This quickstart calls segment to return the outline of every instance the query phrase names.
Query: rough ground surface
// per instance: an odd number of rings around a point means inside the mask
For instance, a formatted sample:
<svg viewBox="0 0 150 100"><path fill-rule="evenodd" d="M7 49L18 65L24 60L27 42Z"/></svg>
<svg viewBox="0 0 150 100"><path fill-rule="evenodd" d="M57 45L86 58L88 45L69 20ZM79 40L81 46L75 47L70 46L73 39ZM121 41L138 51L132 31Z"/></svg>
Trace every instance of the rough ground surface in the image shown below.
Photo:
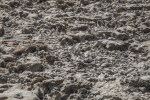
<svg viewBox="0 0 150 100"><path fill-rule="evenodd" d="M150 100L150 0L63 0L0 0L0 100L76 100Z"/></svg>

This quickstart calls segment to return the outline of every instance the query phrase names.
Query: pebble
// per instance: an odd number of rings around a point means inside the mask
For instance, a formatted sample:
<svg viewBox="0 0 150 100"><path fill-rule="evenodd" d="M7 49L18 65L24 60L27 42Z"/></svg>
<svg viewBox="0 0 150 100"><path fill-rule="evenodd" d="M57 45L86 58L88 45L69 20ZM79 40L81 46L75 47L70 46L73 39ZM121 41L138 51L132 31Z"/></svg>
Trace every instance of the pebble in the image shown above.
<svg viewBox="0 0 150 100"><path fill-rule="evenodd" d="M4 35L4 27L1 23L0 26L0 37Z"/></svg>

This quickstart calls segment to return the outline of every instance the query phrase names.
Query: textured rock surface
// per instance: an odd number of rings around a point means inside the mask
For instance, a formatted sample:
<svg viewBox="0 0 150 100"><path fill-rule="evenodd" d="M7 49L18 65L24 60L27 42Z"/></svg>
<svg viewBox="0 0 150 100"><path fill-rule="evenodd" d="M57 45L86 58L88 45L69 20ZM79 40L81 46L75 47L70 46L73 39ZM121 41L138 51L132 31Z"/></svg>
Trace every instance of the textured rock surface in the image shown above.
<svg viewBox="0 0 150 100"><path fill-rule="evenodd" d="M150 98L150 16L150 1L146 0L0 0L0 100L149 100Z"/></svg>

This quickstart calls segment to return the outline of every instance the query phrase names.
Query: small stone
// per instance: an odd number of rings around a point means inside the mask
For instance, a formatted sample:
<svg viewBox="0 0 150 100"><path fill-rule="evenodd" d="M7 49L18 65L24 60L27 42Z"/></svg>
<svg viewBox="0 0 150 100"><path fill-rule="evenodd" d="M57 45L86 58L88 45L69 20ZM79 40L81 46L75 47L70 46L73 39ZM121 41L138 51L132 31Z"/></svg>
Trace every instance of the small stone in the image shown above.
<svg viewBox="0 0 150 100"><path fill-rule="evenodd" d="M130 86L139 87L146 87L146 88L150 86L149 81L150 83L150 76L141 76L143 77L138 77L132 78L134 77L127 79L127 81L125 82L129 83Z"/></svg>
<svg viewBox="0 0 150 100"><path fill-rule="evenodd" d="M27 47L25 51L28 52L32 53L36 51L37 49L36 45L31 45Z"/></svg>
<svg viewBox="0 0 150 100"><path fill-rule="evenodd" d="M126 27L120 27L116 29L117 31L122 33L127 32L131 33L136 31L137 30L133 27L129 26L124 26Z"/></svg>
<svg viewBox="0 0 150 100"><path fill-rule="evenodd" d="M3 97L0 97L0 100L7 100L9 98L5 96L1 96Z"/></svg>
<svg viewBox="0 0 150 100"><path fill-rule="evenodd" d="M106 63L104 63L100 66L104 68L111 66L109 65L111 64Z"/></svg>
<svg viewBox="0 0 150 100"><path fill-rule="evenodd" d="M13 52L14 55L20 55L25 51L24 48L20 47L17 47Z"/></svg>
<svg viewBox="0 0 150 100"><path fill-rule="evenodd" d="M0 93L2 93L8 89L6 88L1 88L0 86Z"/></svg>
<svg viewBox="0 0 150 100"><path fill-rule="evenodd" d="M91 2L88 0L81 0L80 2L82 3L80 4L87 5Z"/></svg>
<svg viewBox="0 0 150 100"><path fill-rule="evenodd" d="M38 3L46 2L48 0L37 0L37 4Z"/></svg>
<svg viewBox="0 0 150 100"><path fill-rule="evenodd" d="M9 2L9 6L11 7L15 7L20 5L19 1L18 1L13 0Z"/></svg>
<svg viewBox="0 0 150 100"><path fill-rule="evenodd" d="M22 72L26 70L26 66L22 64L19 64L16 68L16 72Z"/></svg>
<svg viewBox="0 0 150 100"><path fill-rule="evenodd" d="M95 37L91 34L86 33L82 32L78 32L80 33L74 34L69 35L72 36L75 41L76 39L80 41L85 40L91 40Z"/></svg>
<svg viewBox="0 0 150 100"><path fill-rule="evenodd" d="M28 14L27 18L30 19L38 19L38 15L36 14ZM27 34L30 34L34 31L32 29L34 28L31 27L27 27L25 28L26 30L24 31L31 32Z"/></svg>
<svg viewBox="0 0 150 100"><path fill-rule="evenodd" d="M82 69L83 68L88 67L88 65L86 63L82 62L78 62L77 65L78 69Z"/></svg>
<svg viewBox="0 0 150 100"><path fill-rule="evenodd" d="M64 4L57 4L57 7L61 9L61 10L65 10L68 6L65 2Z"/></svg>
<svg viewBox="0 0 150 100"><path fill-rule="evenodd" d="M33 56L29 56L25 59L22 59L22 58L17 61L19 64L15 67L15 71L18 72L22 72L26 70L27 71L36 72L43 71L43 69L44 69L40 58Z"/></svg>
<svg viewBox="0 0 150 100"><path fill-rule="evenodd" d="M74 34L70 33L64 36L60 39L60 41L62 45L65 44L74 44L82 41L89 40L87 41L92 40L95 38L94 35L82 32L81 32Z"/></svg>
<svg viewBox="0 0 150 100"><path fill-rule="evenodd" d="M115 38L119 40L125 40L129 39L129 36L126 34L122 32L114 31L100 31L95 35L98 37L108 38L111 37Z"/></svg>
<svg viewBox="0 0 150 100"><path fill-rule="evenodd" d="M3 52L4 51L7 53L12 53L14 51L15 47L7 47L3 48Z"/></svg>
<svg viewBox="0 0 150 100"><path fill-rule="evenodd" d="M33 34L34 33L34 29L30 27L25 27L22 29L22 33L25 34Z"/></svg>
<svg viewBox="0 0 150 100"><path fill-rule="evenodd" d="M63 36L61 39L60 37L60 41L61 45L68 44L73 44L74 42L73 38L70 36L67 35Z"/></svg>
<svg viewBox="0 0 150 100"><path fill-rule="evenodd" d="M131 51L135 53L139 53L144 52L145 48L144 45L134 42L132 43L131 44L128 49Z"/></svg>
<svg viewBox="0 0 150 100"><path fill-rule="evenodd" d="M150 76L142 76L140 79L144 81L150 81Z"/></svg>
<svg viewBox="0 0 150 100"><path fill-rule="evenodd" d="M56 87L63 83L64 79L60 78L54 78L56 79L52 79L44 80L41 84L41 88L45 88L48 89L52 87Z"/></svg>
<svg viewBox="0 0 150 100"><path fill-rule="evenodd" d="M108 31L99 31L96 35L96 36L101 37L111 37L112 36L112 32Z"/></svg>
<svg viewBox="0 0 150 100"><path fill-rule="evenodd" d="M142 30L144 33L149 33L150 32L150 28L147 27Z"/></svg>
<svg viewBox="0 0 150 100"><path fill-rule="evenodd" d="M8 80L8 77L6 76L0 75L0 84L6 84Z"/></svg>
<svg viewBox="0 0 150 100"><path fill-rule="evenodd" d="M66 94L71 94L75 92L77 92L79 87L77 83L72 83L70 84L66 84L62 89L62 91Z"/></svg>
<svg viewBox="0 0 150 100"><path fill-rule="evenodd" d="M56 3L59 4L64 4L64 0L56 0Z"/></svg>
<svg viewBox="0 0 150 100"><path fill-rule="evenodd" d="M58 91L52 91L52 93L50 93L50 94L52 98L52 100L61 100L61 93Z"/></svg>
<svg viewBox="0 0 150 100"><path fill-rule="evenodd" d="M42 45L38 45L38 49L41 51L42 50L47 51L48 49L47 45L41 44Z"/></svg>
<svg viewBox="0 0 150 100"><path fill-rule="evenodd" d="M13 54L16 55L20 55L25 51L22 49L18 49L14 51Z"/></svg>
<svg viewBox="0 0 150 100"><path fill-rule="evenodd" d="M128 49L128 44L126 42L118 40L117 41L111 40L103 40L102 43L104 46L105 47L108 49L115 50L124 50Z"/></svg>
<svg viewBox="0 0 150 100"><path fill-rule="evenodd" d="M38 71L42 71L43 70L43 66L42 63L39 58L35 57L27 57L26 67L27 66L28 66L27 70L35 72Z"/></svg>
<svg viewBox="0 0 150 100"><path fill-rule="evenodd" d="M5 68L6 66L5 62L2 60L0 60L0 67Z"/></svg>
<svg viewBox="0 0 150 100"><path fill-rule="evenodd" d="M5 62L12 62L14 59L15 58L11 55L2 55L2 59L3 58Z"/></svg>
<svg viewBox="0 0 150 100"><path fill-rule="evenodd" d="M13 97L19 99L23 99L23 98L22 94L17 94Z"/></svg>
<svg viewBox="0 0 150 100"><path fill-rule="evenodd" d="M33 63L35 64L31 64L28 70L36 72L34 71L42 71L43 67L40 63Z"/></svg>
<svg viewBox="0 0 150 100"><path fill-rule="evenodd" d="M51 55L47 56L46 57L46 61L47 59L48 63L53 64L57 59L58 61L58 58L54 56L49 56Z"/></svg>
<svg viewBox="0 0 150 100"><path fill-rule="evenodd" d="M73 31L86 31L88 29L88 25L79 25L81 26L77 26L71 29Z"/></svg>
<svg viewBox="0 0 150 100"><path fill-rule="evenodd" d="M4 27L1 23L0 26L0 37L4 35Z"/></svg>

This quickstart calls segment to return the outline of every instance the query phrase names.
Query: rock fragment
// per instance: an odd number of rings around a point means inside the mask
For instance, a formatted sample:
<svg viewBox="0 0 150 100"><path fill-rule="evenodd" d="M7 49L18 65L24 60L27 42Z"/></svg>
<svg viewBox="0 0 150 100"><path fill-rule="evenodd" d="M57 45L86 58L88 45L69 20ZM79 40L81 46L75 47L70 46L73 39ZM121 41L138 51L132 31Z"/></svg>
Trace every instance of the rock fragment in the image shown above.
<svg viewBox="0 0 150 100"><path fill-rule="evenodd" d="M8 80L8 77L4 75L0 75L0 84L6 84Z"/></svg>
<svg viewBox="0 0 150 100"><path fill-rule="evenodd" d="M133 79L134 78L131 78L127 79L127 83L131 86L136 87L144 87L148 88L150 86L149 81L150 83L150 77L148 76L144 76L140 77L137 77Z"/></svg>
<svg viewBox="0 0 150 100"><path fill-rule="evenodd" d="M43 66L42 63L38 57L27 57L27 63L26 61L25 65L27 68L25 69L33 72L42 71L43 70Z"/></svg>
<svg viewBox="0 0 150 100"><path fill-rule="evenodd" d="M129 38L128 34L122 33L124 32L112 31L100 31L95 35L98 37L108 38L111 37L115 38L119 40L125 40L129 39Z"/></svg>
<svg viewBox="0 0 150 100"><path fill-rule="evenodd" d="M60 78L54 78L56 79L51 79L45 80L41 83L40 87L44 93L48 93L52 91L54 87L58 87L59 85L63 83L64 79Z"/></svg>
<svg viewBox="0 0 150 100"><path fill-rule="evenodd" d="M47 45L43 44L41 44L37 45L38 49L41 50L47 51L48 49Z"/></svg>
<svg viewBox="0 0 150 100"><path fill-rule="evenodd" d="M4 35L4 27L1 23L0 26L0 37Z"/></svg>
<svg viewBox="0 0 150 100"><path fill-rule="evenodd" d="M46 58L46 60L49 62L47 63L53 64L57 59L58 61L58 58L54 56L47 55Z"/></svg>
<svg viewBox="0 0 150 100"><path fill-rule="evenodd" d="M64 4L64 0L56 0L56 3L59 4Z"/></svg>
<svg viewBox="0 0 150 100"><path fill-rule="evenodd" d="M17 1L13 0L9 2L9 6L12 7L16 7L20 5L21 4Z"/></svg>
<svg viewBox="0 0 150 100"><path fill-rule="evenodd" d="M61 98L61 93L59 91L55 91L50 94L53 99L54 100L61 100L62 96Z"/></svg>
<svg viewBox="0 0 150 100"><path fill-rule="evenodd" d="M148 27L146 27L142 29L142 32L147 33L149 33L150 32L150 28Z"/></svg>
<svg viewBox="0 0 150 100"><path fill-rule="evenodd" d="M14 55L18 55L19 56L26 51L25 50L23 47L16 47L14 51L13 52Z"/></svg>
<svg viewBox="0 0 150 100"><path fill-rule="evenodd" d="M23 34L34 34L34 30L35 32L34 28L31 27L31 26L27 26L23 28L22 31Z"/></svg>
<svg viewBox="0 0 150 100"><path fill-rule="evenodd" d="M32 53L36 51L37 49L36 45L31 45L27 46L27 47L25 51L26 52L31 52Z"/></svg>
<svg viewBox="0 0 150 100"><path fill-rule="evenodd" d="M143 45L135 42L131 44L128 49L133 52L136 53L141 53L146 51L146 47Z"/></svg>
<svg viewBox="0 0 150 100"><path fill-rule="evenodd" d="M140 77L141 80L146 81L150 81L150 76L144 76Z"/></svg>
<svg viewBox="0 0 150 100"><path fill-rule="evenodd" d="M70 34L63 36L60 40L60 41L62 45L67 44L72 44L76 43L87 40L89 41L94 39L95 38L94 35L82 32L81 32L74 34Z"/></svg>
<svg viewBox="0 0 150 100"><path fill-rule="evenodd" d="M19 73L22 72L23 72L28 68L24 65L26 64L20 64L18 65L14 68L15 72Z"/></svg>
<svg viewBox="0 0 150 100"><path fill-rule="evenodd" d="M63 10L64 10L69 6L65 3L63 4L57 4L57 7Z"/></svg>
<svg viewBox="0 0 150 100"><path fill-rule="evenodd" d="M71 29L73 31L86 31L88 29L88 25L80 25L78 26L77 26Z"/></svg>
<svg viewBox="0 0 150 100"><path fill-rule="evenodd" d="M118 41L110 40L102 40L102 45L108 49L113 50L127 50L128 48L128 43L127 43L123 41L117 40Z"/></svg>
<svg viewBox="0 0 150 100"><path fill-rule="evenodd" d="M60 78L55 78L57 79L52 79L46 80L42 82L41 87L44 87L42 86L47 87L51 87L61 85L59 84L63 83L64 79Z"/></svg>
<svg viewBox="0 0 150 100"><path fill-rule="evenodd" d="M6 67L6 63L2 60L0 60L0 67L5 68Z"/></svg>
<svg viewBox="0 0 150 100"><path fill-rule="evenodd" d="M46 2L48 0L37 0L37 4L38 3Z"/></svg>
<svg viewBox="0 0 150 100"><path fill-rule="evenodd" d="M87 5L91 2L88 0L81 0L80 2L82 3L80 4Z"/></svg>
<svg viewBox="0 0 150 100"><path fill-rule="evenodd" d="M2 55L2 59L3 58L5 62L13 62L14 61L14 57L11 55Z"/></svg>
<svg viewBox="0 0 150 100"><path fill-rule="evenodd" d="M108 63L103 63L101 66L101 67L106 68L110 66L110 64Z"/></svg>

